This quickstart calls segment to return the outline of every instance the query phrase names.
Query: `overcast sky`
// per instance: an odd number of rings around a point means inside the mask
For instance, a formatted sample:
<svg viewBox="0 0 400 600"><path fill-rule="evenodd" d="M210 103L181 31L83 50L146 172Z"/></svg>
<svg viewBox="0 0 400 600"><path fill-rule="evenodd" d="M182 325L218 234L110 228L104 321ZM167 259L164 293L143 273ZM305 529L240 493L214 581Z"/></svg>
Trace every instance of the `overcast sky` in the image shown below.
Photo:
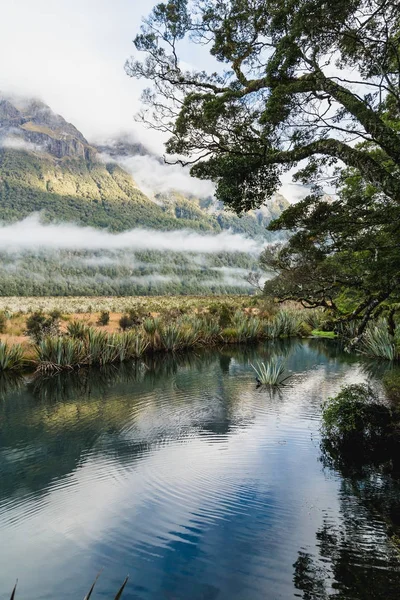
<svg viewBox="0 0 400 600"><path fill-rule="evenodd" d="M158 134L143 128L140 124L134 122L134 115L140 107L140 95L145 83L129 78L124 71L124 61L134 53L133 39L140 27L141 19L149 13L156 2L152 0L10 0L2 4L0 27L0 91L39 97L53 109L75 125L90 140L109 138L123 132L132 132L143 143L159 153L163 153L162 141ZM184 61L190 64L207 69L207 62L212 59L197 46L187 44L184 48ZM299 192L298 186L285 185L281 191L292 200Z"/></svg>

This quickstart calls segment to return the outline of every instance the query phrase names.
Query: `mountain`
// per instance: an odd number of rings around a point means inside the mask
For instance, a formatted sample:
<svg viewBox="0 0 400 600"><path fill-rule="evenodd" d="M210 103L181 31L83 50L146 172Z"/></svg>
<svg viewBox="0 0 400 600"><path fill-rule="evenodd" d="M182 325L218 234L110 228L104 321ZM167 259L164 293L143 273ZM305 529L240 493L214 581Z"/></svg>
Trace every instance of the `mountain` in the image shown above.
<svg viewBox="0 0 400 600"><path fill-rule="evenodd" d="M265 240L272 239L266 228L271 219L279 215L289 204L283 196L277 195L263 207L239 217L228 211L212 197L200 198L174 190L144 194L124 166L126 157L149 155L144 145L123 136L101 145L90 143L77 128L40 101L33 99L17 99L0 95L0 220L6 223L16 222L34 213L40 213L42 222L71 223L119 232L137 228L161 231L189 230L216 235L226 230ZM238 251L188 260L188 252L169 253L166 261L165 253L143 252L139 261L137 251L128 261L126 255L102 257L79 253L67 256L61 252L52 258L26 253L16 261L11 255L1 254L0 294L81 294L186 293L197 293L209 288L216 292L244 290L243 281L235 282L235 278L256 266L256 260L245 253Z"/></svg>
<svg viewBox="0 0 400 600"><path fill-rule="evenodd" d="M260 210L252 212L240 218L224 210L211 199L188 198L177 192L172 192L150 199L140 190L131 176L118 163L118 157L145 153L145 147L138 143L134 144L120 138L110 144L97 147L89 143L81 133L61 116L54 114L48 106L37 100L16 100L3 97L0 101L0 202L2 221L13 221L36 211L44 211L47 220L66 221L121 231L139 226L165 230L186 228L214 232L227 229L242 233L265 236L265 226L273 217L278 215L289 204L282 196L278 196ZM108 162L104 162L104 153L113 158Z"/></svg>

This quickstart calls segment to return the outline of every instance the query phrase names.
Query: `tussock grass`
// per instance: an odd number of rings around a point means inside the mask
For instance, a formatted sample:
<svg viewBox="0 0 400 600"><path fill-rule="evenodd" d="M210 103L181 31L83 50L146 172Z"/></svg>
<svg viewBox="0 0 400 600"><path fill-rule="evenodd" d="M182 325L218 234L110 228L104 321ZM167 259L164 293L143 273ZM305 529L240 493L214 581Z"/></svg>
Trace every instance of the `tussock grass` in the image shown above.
<svg viewBox="0 0 400 600"><path fill-rule="evenodd" d="M209 346L221 344L248 344L263 340L301 335L304 324L303 311L281 309L273 314L253 311L246 306L239 307L238 304L214 303L210 310L201 308L197 310L171 309L157 316L149 313L146 317L138 308L134 314L139 316L132 327L127 330L110 331L102 327L93 326L81 320L69 320L63 334L47 335L34 346L34 360L38 370L46 372L72 369L84 366L100 366L134 360L153 352L176 352L200 346Z"/></svg>
<svg viewBox="0 0 400 600"><path fill-rule="evenodd" d="M361 351L370 356L378 358L386 359L391 361L396 359L398 355L394 337L389 334L386 320L382 319L376 323L371 323L366 329L362 338L360 347Z"/></svg>
<svg viewBox="0 0 400 600"><path fill-rule="evenodd" d="M13 345L9 345L6 343L0 341L0 371L13 371L18 370L23 368L24 364L24 354L22 346L19 344Z"/></svg>
<svg viewBox="0 0 400 600"><path fill-rule="evenodd" d="M261 385L271 385L273 386L282 385L284 381L288 379L288 377L282 379L285 369L285 363L283 359L276 357L272 357L267 363L259 361L254 365L252 363L251 365L256 374L257 378L257 382Z"/></svg>

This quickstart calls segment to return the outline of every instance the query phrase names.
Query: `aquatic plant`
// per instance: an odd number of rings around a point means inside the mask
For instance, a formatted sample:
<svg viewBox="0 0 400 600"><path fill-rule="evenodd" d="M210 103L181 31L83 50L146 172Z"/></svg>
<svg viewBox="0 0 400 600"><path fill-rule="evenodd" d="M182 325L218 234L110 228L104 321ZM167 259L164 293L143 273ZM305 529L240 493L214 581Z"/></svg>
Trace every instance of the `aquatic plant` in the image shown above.
<svg viewBox="0 0 400 600"><path fill-rule="evenodd" d="M129 578L129 576L127 576L119 589L114 597L114 600L120 600ZM99 573L90 588L89 592L85 595L84 600L89 600L94 590L94 588L100 575L100 573ZM10 600L15 600L16 597L17 583L16 583L12 591L10 598Z"/></svg>
<svg viewBox="0 0 400 600"><path fill-rule="evenodd" d="M0 341L0 371L4 371L17 370L22 368L24 364L24 354L22 346L20 344L10 345L4 342Z"/></svg>
<svg viewBox="0 0 400 600"><path fill-rule="evenodd" d="M267 363L259 361L254 365L252 363L251 365L255 372L257 376L257 382L262 385L281 385L287 378L282 379L282 376L285 370L285 362L281 359L277 357L272 357Z"/></svg>

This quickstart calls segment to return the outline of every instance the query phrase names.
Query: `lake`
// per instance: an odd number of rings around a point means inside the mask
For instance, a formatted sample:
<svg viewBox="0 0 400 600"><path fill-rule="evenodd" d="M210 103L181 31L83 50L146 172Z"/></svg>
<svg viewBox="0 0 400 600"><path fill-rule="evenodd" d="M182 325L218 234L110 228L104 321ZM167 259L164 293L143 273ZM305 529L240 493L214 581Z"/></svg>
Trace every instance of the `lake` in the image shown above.
<svg viewBox="0 0 400 600"><path fill-rule="evenodd" d="M83 598L98 572L102 570L92 598L113 598L126 575L130 576L122 599L265 600L298 598L389 599L400 597L400 561L395 549L388 541L384 519L365 500L368 490L385 486L384 478L377 474L364 482L343 476L324 461L320 446L321 403L345 385L375 377L371 365L343 353L333 340L308 340L243 348L233 347L177 356L165 355L146 360L146 365L126 365L116 368L69 373L45 379L0 379L0 599L8 599L18 577L17 600ZM257 387L251 363L275 355L284 356L291 377L283 388L275 391ZM400 493L396 483L390 484L390 493Z"/></svg>

